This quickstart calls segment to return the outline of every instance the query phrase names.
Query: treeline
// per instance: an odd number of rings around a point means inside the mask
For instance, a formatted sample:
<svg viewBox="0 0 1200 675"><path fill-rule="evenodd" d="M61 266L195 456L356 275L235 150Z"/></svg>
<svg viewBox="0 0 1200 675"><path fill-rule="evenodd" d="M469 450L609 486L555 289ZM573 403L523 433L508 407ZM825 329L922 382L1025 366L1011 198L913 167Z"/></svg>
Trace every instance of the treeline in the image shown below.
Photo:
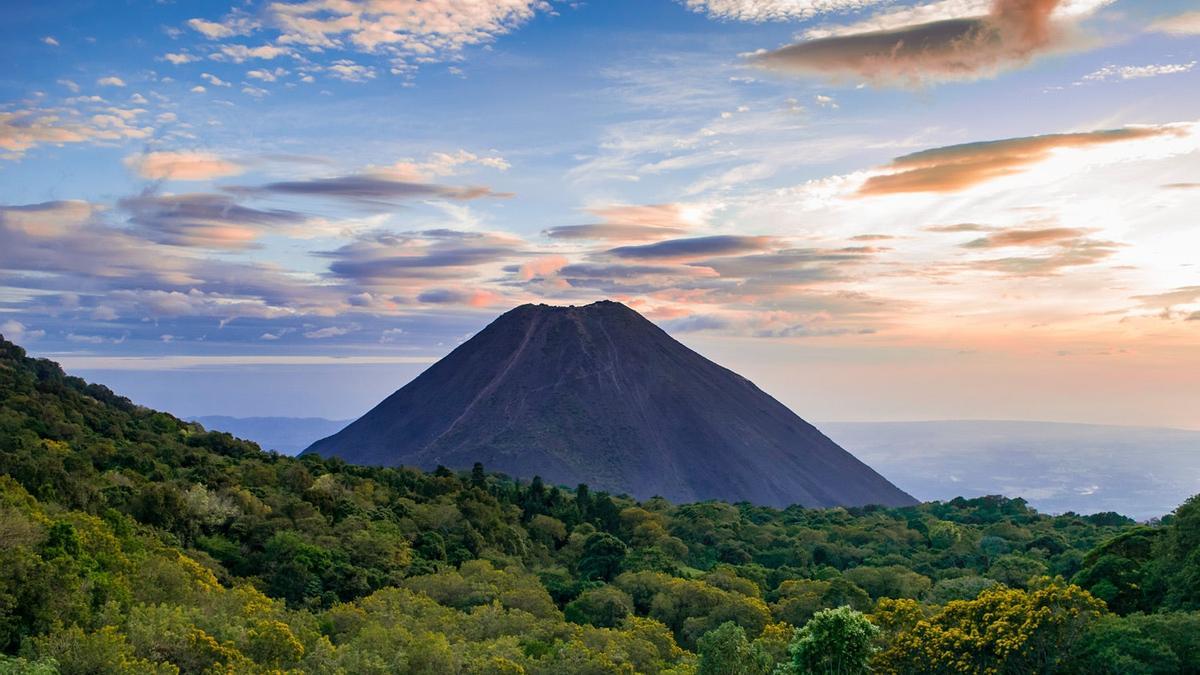
<svg viewBox="0 0 1200 675"><path fill-rule="evenodd" d="M261 452L257 446L133 404L0 340L0 646L0 672L600 673L973 672L1200 673L1200 500L1194 498L1160 523L1141 525L1115 514L1045 516L1020 501L996 497L925 504L907 509L776 509L713 502L681 505L512 480L477 467L469 472L368 468L313 456L292 458Z"/></svg>

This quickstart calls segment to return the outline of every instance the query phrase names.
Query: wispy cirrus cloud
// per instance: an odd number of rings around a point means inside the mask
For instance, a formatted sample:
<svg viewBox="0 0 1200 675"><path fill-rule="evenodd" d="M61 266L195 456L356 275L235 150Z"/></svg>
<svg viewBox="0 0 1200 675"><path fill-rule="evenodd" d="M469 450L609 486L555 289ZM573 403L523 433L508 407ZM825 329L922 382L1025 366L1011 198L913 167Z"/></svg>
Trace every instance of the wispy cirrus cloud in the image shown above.
<svg viewBox="0 0 1200 675"><path fill-rule="evenodd" d="M716 19L758 22L769 21L802 20L826 13L840 13L863 10L883 3L887 0L679 0L683 5L694 12L703 13Z"/></svg>
<svg viewBox="0 0 1200 675"><path fill-rule="evenodd" d="M1166 75L1180 74L1190 72L1197 65L1196 60L1185 63L1167 64L1154 64L1138 66L1121 66L1109 65L1092 72L1082 78L1083 82L1090 82L1141 79Z"/></svg>
<svg viewBox="0 0 1200 675"><path fill-rule="evenodd" d="M1200 35L1200 11L1192 11L1159 19L1150 25L1150 30L1152 31L1180 37Z"/></svg>
<svg viewBox="0 0 1200 675"><path fill-rule="evenodd" d="M1054 276L1068 268L1092 265L1103 261L1116 254L1120 247L1118 243L1086 239L1067 239L1056 242L1059 248L1044 255L1020 256L980 260L968 263L968 267L980 270L996 272L1015 277L1037 277Z"/></svg>

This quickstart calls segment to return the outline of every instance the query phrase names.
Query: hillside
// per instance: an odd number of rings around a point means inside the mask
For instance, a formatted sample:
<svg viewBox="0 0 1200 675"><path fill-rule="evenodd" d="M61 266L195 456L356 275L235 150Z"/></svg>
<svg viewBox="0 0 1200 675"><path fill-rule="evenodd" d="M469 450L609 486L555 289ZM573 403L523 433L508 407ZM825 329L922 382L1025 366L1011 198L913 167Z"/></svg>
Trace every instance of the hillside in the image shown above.
<svg viewBox="0 0 1200 675"><path fill-rule="evenodd" d="M342 673L766 673L792 664L788 643L826 644L792 630L844 616L876 626L867 654L878 671L1102 672L1113 662L1154 667L1147 672L1195 672L1199 666L1200 592L1190 572L1200 551L1200 500L1192 499L1162 524L1143 528L1116 514L1044 516L1019 501L994 497L885 509L777 509L717 502L677 505L658 499L640 503L581 488L570 491L485 473L358 467L312 455L292 459L131 403L103 387L67 376L52 362L27 358L19 347L0 341L0 672L124 673L287 672Z"/></svg>
<svg viewBox="0 0 1200 675"><path fill-rule="evenodd" d="M345 429L310 446L306 451L367 465L468 468L477 462L519 477L542 476L552 483L571 485L586 481L595 487L645 498L657 495L676 501L715 499L779 506L798 504L809 506L909 505L915 501L750 382L685 347L636 312L619 303L604 301L581 307L525 305L509 311Z"/></svg>

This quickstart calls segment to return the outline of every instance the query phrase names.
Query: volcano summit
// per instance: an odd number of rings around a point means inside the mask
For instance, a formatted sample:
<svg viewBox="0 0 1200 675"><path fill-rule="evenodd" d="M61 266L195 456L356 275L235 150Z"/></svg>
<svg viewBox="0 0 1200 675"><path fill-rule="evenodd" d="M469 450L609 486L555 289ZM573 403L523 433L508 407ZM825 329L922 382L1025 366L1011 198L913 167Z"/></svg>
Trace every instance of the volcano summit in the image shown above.
<svg viewBox="0 0 1200 675"><path fill-rule="evenodd" d="M702 357L623 304L604 300L587 306L524 305L507 312L345 429L310 446L305 452L337 456L356 464L467 468L480 461L487 468L526 478L539 475L552 484L586 483L593 488L645 498L658 494L678 503L712 499L783 507L794 503L810 507L912 504L916 501L746 379Z"/></svg>

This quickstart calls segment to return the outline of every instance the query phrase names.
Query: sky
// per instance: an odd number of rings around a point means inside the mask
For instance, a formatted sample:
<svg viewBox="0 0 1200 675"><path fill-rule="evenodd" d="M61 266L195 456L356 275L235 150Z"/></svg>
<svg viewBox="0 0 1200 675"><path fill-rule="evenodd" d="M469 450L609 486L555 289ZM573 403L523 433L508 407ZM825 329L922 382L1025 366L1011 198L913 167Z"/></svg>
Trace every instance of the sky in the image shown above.
<svg viewBox="0 0 1200 675"><path fill-rule="evenodd" d="M0 25L0 335L143 403L183 415L356 417L506 310L523 303L582 304L605 298L627 303L692 348L748 377L809 420L1023 419L1200 428L1200 2L1172 0L321 0L254 2L120 0L7 2Z"/></svg>

